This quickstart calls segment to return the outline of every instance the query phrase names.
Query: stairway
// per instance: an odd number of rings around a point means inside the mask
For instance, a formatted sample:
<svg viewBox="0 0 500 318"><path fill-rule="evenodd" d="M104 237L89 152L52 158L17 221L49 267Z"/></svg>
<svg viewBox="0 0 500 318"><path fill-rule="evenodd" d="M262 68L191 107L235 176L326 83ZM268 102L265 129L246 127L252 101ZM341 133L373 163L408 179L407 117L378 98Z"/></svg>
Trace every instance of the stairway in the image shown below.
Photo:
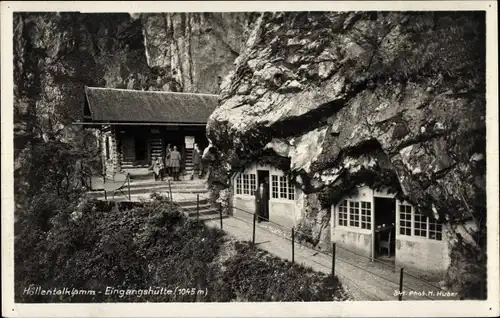
<svg viewBox="0 0 500 318"><path fill-rule="evenodd" d="M189 179L193 174L194 169L194 165L192 160L193 158L193 148L186 148L186 154L185 165L184 176Z"/></svg>
<svg viewBox="0 0 500 318"><path fill-rule="evenodd" d="M152 137L150 141L151 149L151 159L154 160L154 158L158 157L163 158L163 142L161 138L162 137Z"/></svg>
<svg viewBox="0 0 500 318"><path fill-rule="evenodd" d="M197 205L197 199L195 196L192 200L178 201L182 211L187 217L195 219L197 218L204 221L218 219L220 218L220 212L218 208L214 208L206 197L200 198ZM227 214L223 213L222 218L228 218Z"/></svg>
<svg viewBox="0 0 500 318"><path fill-rule="evenodd" d="M175 181L155 181L149 169L130 169L130 186L126 185L121 191L111 191L104 193L104 191L91 191L87 193L88 197L100 200L117 201L134 201L149 200L152 193L159 193L168 197L171 189L173 201L179 204L184 214L190 218L197 218L197 203L198 197L199 220L206 220L217 219L220 217L218 209L212 207L208 199L209 195L206 185L206 180L202 179ZM227 215L222 216L227 218Z"/></svg>

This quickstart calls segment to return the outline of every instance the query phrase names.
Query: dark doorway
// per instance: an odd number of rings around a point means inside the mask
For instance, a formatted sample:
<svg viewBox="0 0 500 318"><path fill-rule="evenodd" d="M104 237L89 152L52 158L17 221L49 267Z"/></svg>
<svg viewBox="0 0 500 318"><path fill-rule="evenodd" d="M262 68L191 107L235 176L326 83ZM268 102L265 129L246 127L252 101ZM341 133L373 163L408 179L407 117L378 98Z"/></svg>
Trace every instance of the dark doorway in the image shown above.
<svg viewBox="0 0 500 318"><path fill-rule="evenodd" d="M259 186L266 178L269 185L269 171L267 170L257 170L257 186Z"/></svg>
<svg viewBox="0 0 500 318"><path fill-rule="evenodd" d="M259 191L260 185L262 183L265 181L267 182L267 187L265 193L266 193L265 198L264 198L266 202L261 203L265 205L267 212L264 221L268 221L270 208L269 206L270 188L269 171L267 170L257 170L257 183L256 187L257 187L256 191Z"/></svg>
<svg viewBox="0 0 500 318"><path fill-rule="evenodd" d="M374 197L374 214L375 218L374 222L375 242L375 253L376 257L383 260L392 261L395 259L395 217L396 202L395 199L389 198Z"/></svg>
<svg viewBox="0 0 500 318"><path fill-rule="evenodd" d="M136 137L135 142L135 157L136 161L147 161L147 139L143 137Z"/></svg>

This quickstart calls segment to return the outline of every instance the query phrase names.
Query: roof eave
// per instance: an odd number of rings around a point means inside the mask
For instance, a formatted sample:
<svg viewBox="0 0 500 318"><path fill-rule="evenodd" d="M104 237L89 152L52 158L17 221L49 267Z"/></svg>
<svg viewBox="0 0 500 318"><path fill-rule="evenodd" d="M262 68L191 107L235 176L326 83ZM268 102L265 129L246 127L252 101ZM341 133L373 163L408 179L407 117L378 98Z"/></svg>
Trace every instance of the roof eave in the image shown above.
<svg viewBox="0 0 500 318"><path fill-rule="evenodd" d="M133 126L154 126L152 125L159 126L206 126L208 123L196 123L174 122L130 122L108 121L98 121L92 120L90 121L80 121L72 123L78 125L113 125L118 126L116 125Z"/></svg>

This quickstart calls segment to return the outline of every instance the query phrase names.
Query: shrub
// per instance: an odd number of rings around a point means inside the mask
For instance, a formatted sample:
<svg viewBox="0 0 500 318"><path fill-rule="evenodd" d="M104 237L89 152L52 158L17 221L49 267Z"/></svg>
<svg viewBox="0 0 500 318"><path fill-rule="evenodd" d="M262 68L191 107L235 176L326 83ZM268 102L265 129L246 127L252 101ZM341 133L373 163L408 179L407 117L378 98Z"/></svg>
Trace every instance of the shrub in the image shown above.
<svg viewBox="0 0 500 318"><path fill-rule="evenodd" d="M331 300L333 294L338 293L339 283L327 276L271 256L245 243L236 243L235 254L223 263L219 261L220 247L228 243L220 230L207 227L200 221L186 219L174 204L160 197L149 202L136 203L134 207L117 204L106 204L93 200L82 200L71 214L68 210L54 217L55 223L48 231L22 232L21 238L33 245L20 244L19 250L23 256L16 259L16 302L119 302L156 301L160 302L181 301L230 301L234 300L255 301ZM182 295L148 295L140 298L136 295L104 294L107 286L117 289L147 290L151 287L182 288L209 291L205 298L189 293ZM64 287L102 291L96 295L32 296L22 294L23 289L31 284L45 288Z"/></svg>
<svg viewBox="0 0 500 318"><path fill-rule="evenodd" d="M247 301L329 301L333 300L334 295L339 296L341 290L338 278L315 272L311 269L280 259L253 247L248 243L236 243L237 255L224 263L227 269L223 277L223 285L231 288L229 297L235 297Z"/></svg>

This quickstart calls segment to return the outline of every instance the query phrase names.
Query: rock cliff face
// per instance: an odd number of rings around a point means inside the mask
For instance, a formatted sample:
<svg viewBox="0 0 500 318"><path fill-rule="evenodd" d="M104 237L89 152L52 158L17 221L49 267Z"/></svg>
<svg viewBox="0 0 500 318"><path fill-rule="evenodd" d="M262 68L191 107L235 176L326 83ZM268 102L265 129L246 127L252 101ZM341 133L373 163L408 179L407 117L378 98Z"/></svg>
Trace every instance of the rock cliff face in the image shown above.
<svg viewBox="0 0 500 318"><path fill-rule="evenodd" d="M327 207L357 184L364 183L375 187L386 185L417 206L424 214L437 216L446 223L454 225L472 218L477 226L468 240L458 234L449 275L450 284L463 287L468 279L461 280L460 275L473 271L484 273L486 208L485 201L485 18L483 13L317 13L264 13L257 19L247 41L245 49L235 62L235 70L222 82L221 105L212 115L207 127L207 134L227 172L256 160L265 153L273 153L277 161L287 158L291 175L309 197L304 206L315 213L304 221L314 227L310 230L320 236L328 226ZM473 255L477 261L464 267L460 261Z"/></svg>
<svg viewBox="0 0 500 318"><path fill-rule="evenodd" d="M19 149L24 147L24 143L34 138L48 138L57 136L63 131L71 131L71 123L82 115L84 96L83 89L84 85L120 88L140 88L161 87L171 79L147 65L142 38L142 28L140 20L133 21L128 14L93 14L17 13L14 18L14 80L16 139ZM157 78L162 82L157 85Z"/></svg>
<svg viewBox="0 0 500 318"><path fill-rule="evenodd" d="M253 15L246 13L166 13L158 14L142 14L143 33L147 59L150 66L162 69L173 76L178 84L181 91L218 94L221 80L233 67L233 62L239 55L243 47L246 37L245 33L252 20Z"/></svg>

